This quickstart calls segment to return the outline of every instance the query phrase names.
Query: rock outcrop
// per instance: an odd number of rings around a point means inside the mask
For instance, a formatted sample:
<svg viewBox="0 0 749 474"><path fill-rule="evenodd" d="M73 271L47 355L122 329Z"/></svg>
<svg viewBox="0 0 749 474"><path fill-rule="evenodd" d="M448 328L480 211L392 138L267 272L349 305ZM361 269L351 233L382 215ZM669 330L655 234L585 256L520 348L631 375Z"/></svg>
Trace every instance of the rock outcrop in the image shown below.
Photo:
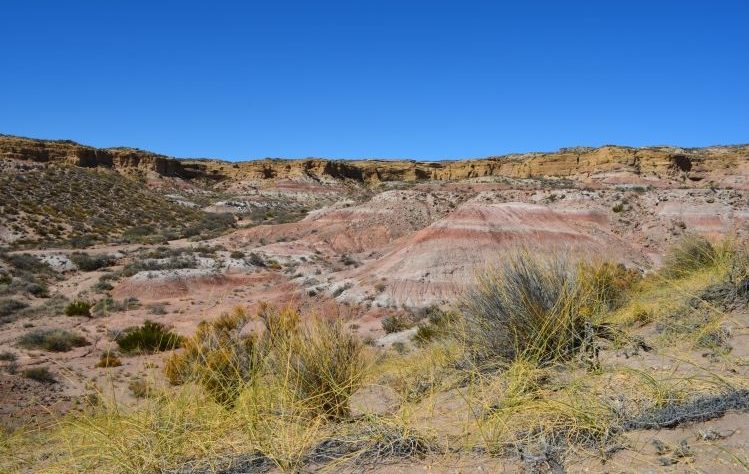
<svg viewBox="0 0 749 474"><path fill-rule="evenodd" d="M124 173L135 171L151 171L163 176L176 177L189 179L198 176L195 172L184 166L179 160L165 156L141 150L126 147L102 149L81 145L69 140L38 140L4 135L0 135L0 158L29 161L41 163L61 163L83 167L102 167L111 168Z"/></svg>
<svg viewBox="0 0 749 474"><path fill-rule="evenodd" d="M717 187L749 188L749 145L721 146L702 148L652 147L638 148L616 146L565 148L553 153L527 153L468 160L431 162L374 160L333 160L314 158L297 160L267 159L234 163L217 160L177 159L133 148L115 148L99 149L78 144L71 141L48 141L0 135L0 157L39 162L60 162L89 167L109 167L125 173L132 171L151 171L163 176L191 179L202 178L228 183L247 183L258 185L279 180L312 180L324 183L351 181L369 185L385 182L449 181L496 177L519 178L566 178L586 182L649 184L654 186Z"/></svg>

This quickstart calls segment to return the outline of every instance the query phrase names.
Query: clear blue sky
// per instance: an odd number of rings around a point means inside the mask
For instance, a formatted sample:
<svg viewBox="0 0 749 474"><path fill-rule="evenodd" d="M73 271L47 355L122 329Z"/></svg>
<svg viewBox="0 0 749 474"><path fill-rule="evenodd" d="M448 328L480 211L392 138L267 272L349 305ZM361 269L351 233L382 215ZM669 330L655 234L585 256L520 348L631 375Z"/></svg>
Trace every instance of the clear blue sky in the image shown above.
<svg viewBox="0 0 749 474"><path fill-rule="evenodd" d="M177 156L203 156L230 159L320 156L338 158L371 157L447 159L611 143L631 145L670 144L689 146L749 142L749 1L552 1L326 0L242 2L215 1L3 0L0 12L0 133L46 138L67 138L97 146L129 145Z"/></svg>

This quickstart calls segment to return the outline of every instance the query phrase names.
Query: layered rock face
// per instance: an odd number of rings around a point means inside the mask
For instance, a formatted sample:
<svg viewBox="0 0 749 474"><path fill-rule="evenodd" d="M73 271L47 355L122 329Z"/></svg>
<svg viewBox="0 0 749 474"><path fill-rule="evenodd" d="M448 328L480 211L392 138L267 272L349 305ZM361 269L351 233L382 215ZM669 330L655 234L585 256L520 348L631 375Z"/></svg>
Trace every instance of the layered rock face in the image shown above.
<svg viewBox="0 0 749 474"><path fill-rule="evenodd" d="M129 148L116 148L102 149L81 145L71 141L47 141L0 135L0 158L30 161L41 163L62 163L84 167L101 167L112 168L124 173L135 171L151 171L163 176L186 178L192 178L198 175L186 167L176 159L141 150Z"/></svg>
<svg viewBox="0 0 749 474"><path fill-rule="evenodd" d="M299 160L270 159L233 163L216 160L180 160L140 150L128 148L97 149L68 141L46 141L1 135L0 140L0 157L39 162L60 162L89 167L99 166L112 168L125 173L132 171L151 171L163 176L186 178L206 178L227 183L249 183L255 185L282 180L312 180L324 183L351 181L368 185L391 181L450 181L492 177L525 178L558 177L588 182L649 184L654 186L721 187L749 188L749 145L712 147L696 149L665 147L636 148L612 146L596 148L570 148L551 153L528 153L473 160L430 162L376 160L331 160L314 158Z"/></svg>

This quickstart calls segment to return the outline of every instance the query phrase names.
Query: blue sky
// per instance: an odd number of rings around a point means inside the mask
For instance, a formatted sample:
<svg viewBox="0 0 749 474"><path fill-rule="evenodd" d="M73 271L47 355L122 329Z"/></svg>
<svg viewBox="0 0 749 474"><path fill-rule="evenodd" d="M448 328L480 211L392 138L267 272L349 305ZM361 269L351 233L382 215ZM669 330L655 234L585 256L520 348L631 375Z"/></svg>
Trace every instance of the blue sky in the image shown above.
<svg viewBox="0 0 749 474"><path fill-rule="evenodd" d="M97 146L129 145L171 155L239 159L290 157L454 159L582 145L621 144L629 145L672 144L687 146L749 142L749 1L479 1L341 0L240 2L199 1L4 0L0 15L0 133L46 138L67 138Z"/></svg>

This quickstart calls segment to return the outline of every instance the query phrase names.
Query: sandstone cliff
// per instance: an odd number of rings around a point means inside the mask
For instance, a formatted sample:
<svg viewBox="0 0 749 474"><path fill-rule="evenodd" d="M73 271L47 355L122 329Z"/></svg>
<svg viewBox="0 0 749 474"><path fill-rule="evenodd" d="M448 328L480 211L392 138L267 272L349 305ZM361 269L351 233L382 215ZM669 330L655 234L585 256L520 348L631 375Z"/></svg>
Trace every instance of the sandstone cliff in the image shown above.
<svg viewBox="0 0 749 474"><path fill-rule="evenodd" d="M220 181L258 183L287 179L309 179L325 182L349 180L369 185L391 181L413 182L427 180L443 181L490 177L527 178L560 177L586 181L621 182L637 182L641 180L690 186L724 185L744 188L749 186L749 145L695 148L657 147L636 148L617 146L606 146L598 148L569 148L550 153L528 153L468 160L432 162L374 160L332 160L313 158L298 160L268 159L235 163L216 160L181 160L132 148L97 149L70 141L48 141L0 135L0 158L46 162L59 162L88 167L109 167L125 173L133 171L151 171L160 175L187 179L204 178Z"/></svg>

